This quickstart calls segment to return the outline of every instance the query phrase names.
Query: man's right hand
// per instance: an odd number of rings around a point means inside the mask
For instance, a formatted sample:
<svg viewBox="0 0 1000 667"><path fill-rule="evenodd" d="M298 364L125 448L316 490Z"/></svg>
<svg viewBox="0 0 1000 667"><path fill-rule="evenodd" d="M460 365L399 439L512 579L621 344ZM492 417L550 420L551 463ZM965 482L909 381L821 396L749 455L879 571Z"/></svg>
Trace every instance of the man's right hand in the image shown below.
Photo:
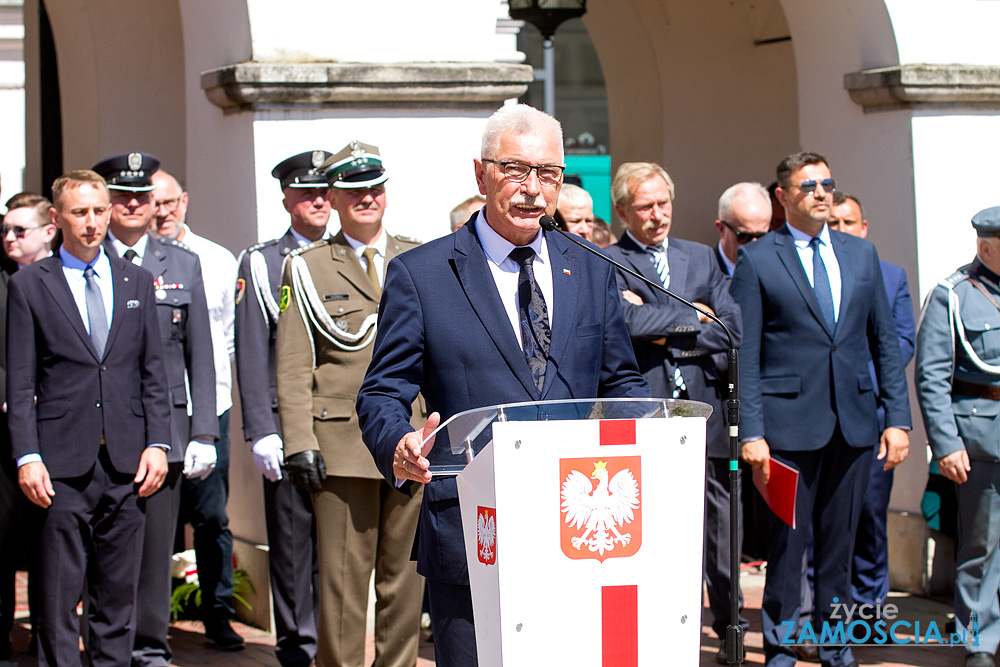
<svg viewBox="0 0 1000 667"><path fill-rule="evenodd" d="M958 484L966 482L968 478L967 474L971 469L970 461L966 449L960 449L937 460L939 471L944 477Z"/></svg>
<svg viewBox="0 0 1000 667"><path fill-rule="evenodd" d="M276 434L270 434L253 440L252 451L254 463L259 472L269 481L276 482L282 478L281 464L283 460L283 440Z"/></svg>
<svg viewBox="0 0 1000 667"><path fill-rule="evenodd" d="M422 483L427 483L431 481L432 476L429 470L429 462L426 456L430 451L434 443L434 439L429 440L426 444L422 446L423 441L440 425L440 414L434 411L428 418L423 428L418 431L411 431L403 436L396 447L393 460L393 473L398 480L410 480Z"/></svg>
<svg viewBox="0 0 1000 667"><path fill-rule="evenodd" d="M52 503L51 497L55 494L45 463L39 461L23 464L18 469L18 478L19 486L31 502L43 508L48 508Z"/></svg>
<svg viewBox="0 0 1000 667"><path fill-rule="evenodd" d="M327 476L325 462L320 450L306 450L286 457L285 462L285 468L291 482L303 490L310 493L319 493L322 489L323 483Z"/></svg>
<svg viewBox="0 0 1000 667"><path fill-rule="evenodd" d="M769 465L770 459L768 442L762 439L750 440L742 444L741 451L741 456L742 460L751 465L753 468L762 470L764 483L768 483L770 474Z"/></svg>

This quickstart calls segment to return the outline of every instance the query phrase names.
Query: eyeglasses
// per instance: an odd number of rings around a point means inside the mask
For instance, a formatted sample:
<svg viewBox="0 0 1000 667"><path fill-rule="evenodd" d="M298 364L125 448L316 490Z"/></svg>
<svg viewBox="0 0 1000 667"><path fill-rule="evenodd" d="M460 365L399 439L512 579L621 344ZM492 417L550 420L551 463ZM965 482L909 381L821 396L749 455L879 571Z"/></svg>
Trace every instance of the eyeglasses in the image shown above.
<svg viewBox="0 0 1000 667"><path fill-rule="evenodd" d="M22 239L31 231L42 228L49 225L41 225L33 227L26 227L14 225L2 224L4 225L0 225L0 237L6 237L8 233L13 232L15 238Z"/></svg>
<svg viewBox="0 0 1000 667"><path fill-rule="evenodd" d="M738 244L743 245L761 238L769 232L750 232L737 229L730 223L724 220L720 220L735 236Z"/></svg>
<svg viewBox="0 0 1000 667"><path fill-rule="evenodd" d="M836 188L835 180L831 178L818 181L814 180L808 180L803 182L796 186L789 186L792 187L796 187L801 190L804 194L814 194L818 186L822 186L825 192L829 193L833 193Z"/></svg>
<svg viewBox="0 0 1000 667"><path fill-rule="evenodd" d="M545 165L531 165L514 161L500 161L484 158L482 162L496 164L501 167L505 178L510 181L518 183L524 182L533 169L536 173L537 177L540 182L551 185L557 184L561 181L565 166L549 164Z"/></svg>
<svg viewBox="0 0 1000 667"><path fill-rule="evenodd" d="M180 198L171 198L173 199L162 200L154 202L154 206L158 209L161 208L165 208L168 213L175 212L179 204Z"/></svg>

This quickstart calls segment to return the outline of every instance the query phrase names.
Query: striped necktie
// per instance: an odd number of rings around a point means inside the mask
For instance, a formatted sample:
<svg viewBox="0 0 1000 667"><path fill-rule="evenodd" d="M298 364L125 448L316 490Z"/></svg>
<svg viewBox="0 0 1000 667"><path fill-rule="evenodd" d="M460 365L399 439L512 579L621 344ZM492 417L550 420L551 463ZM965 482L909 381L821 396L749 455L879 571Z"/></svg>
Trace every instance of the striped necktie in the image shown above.
<svg viewBox="0 0 1000 667"><path fill-rule="evenodd" d="M665 251L662 246L647 246L646 251L650 256L650 260L654 265L661 282L665 288L669 288L669 268Z"/></svg>

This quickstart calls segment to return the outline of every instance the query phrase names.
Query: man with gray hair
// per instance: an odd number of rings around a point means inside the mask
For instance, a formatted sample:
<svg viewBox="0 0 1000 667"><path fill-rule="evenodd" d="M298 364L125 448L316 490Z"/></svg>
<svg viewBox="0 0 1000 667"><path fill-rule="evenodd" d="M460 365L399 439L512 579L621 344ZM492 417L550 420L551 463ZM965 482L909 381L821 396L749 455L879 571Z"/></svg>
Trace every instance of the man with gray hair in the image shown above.
<svg viewBox="0 0 1000 667"><path fill-rule="evenodd" d="M405 494L425 486L417 542L417 569L426 579L438 667L474 667L478 664L469 575L455 478L432 477L422 442L443 420L471 409L512 402L613 397L647 398L650 392L636 365L623 320L612 267L557 234L540 231L540 219L555 212L564 170L561 127L556 119L526 105L505 106L487 120L480 158L474 159L476 180L487 201L475 219L454 233L401 254L387 264L372 361L355 405L364 440L385 480ZM419 431L410 426L411 404L420 391L431 416ZM576 336L579 327L595 330L592 336Z"/></svg>
<svg viewBox="0 0 1000 667"><path fill-rule="evenodd" d="M723 272L728 276L732 276L735 266L739 247L763 237L770 229L771 209L770 198L767 191L759 182L740 182L726 189L721 196L718 203L718 217L714 223L720 237L716 249L716 257Z"/></svg>
<svg viewBox="0 0 1000 667"><path fill-rule="evenodd" d="M593 200L591 195L581 187L571 184L564 184L560 193L555 218L561 228L586 240L593 241L592 234L594 226Z"/></svg>

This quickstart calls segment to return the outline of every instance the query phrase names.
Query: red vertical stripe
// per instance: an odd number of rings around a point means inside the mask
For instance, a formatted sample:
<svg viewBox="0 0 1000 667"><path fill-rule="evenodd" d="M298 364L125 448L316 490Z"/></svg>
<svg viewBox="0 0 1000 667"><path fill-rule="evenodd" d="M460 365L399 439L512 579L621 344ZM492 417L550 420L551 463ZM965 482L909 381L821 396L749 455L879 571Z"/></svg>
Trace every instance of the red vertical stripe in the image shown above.
<svg viewBox="0 0 1000 667"><path fill-rule="evenodd" d="M600 445L631 445L636 444L636 424L635 420L600 420Z"/></svg>
<svg viewBox="0 0 1000 667"><path fill-rule="evenodd" d="M637 585L629 586L602 586L602 667L638 667L638 632Z"/></svg>

